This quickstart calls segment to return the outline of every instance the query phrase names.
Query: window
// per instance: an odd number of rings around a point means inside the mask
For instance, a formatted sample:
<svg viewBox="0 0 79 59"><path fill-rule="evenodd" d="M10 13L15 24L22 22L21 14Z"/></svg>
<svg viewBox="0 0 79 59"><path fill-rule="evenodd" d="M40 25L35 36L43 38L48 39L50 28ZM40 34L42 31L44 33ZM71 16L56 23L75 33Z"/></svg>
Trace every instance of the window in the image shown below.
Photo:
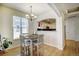
<svg viewBox="0 0 79 59"><path fill-rule="evenodd" d="M20 34L23 33L28 33L28 19L22 17L14 16L13 17L13 39L19 39Z"/></svg>

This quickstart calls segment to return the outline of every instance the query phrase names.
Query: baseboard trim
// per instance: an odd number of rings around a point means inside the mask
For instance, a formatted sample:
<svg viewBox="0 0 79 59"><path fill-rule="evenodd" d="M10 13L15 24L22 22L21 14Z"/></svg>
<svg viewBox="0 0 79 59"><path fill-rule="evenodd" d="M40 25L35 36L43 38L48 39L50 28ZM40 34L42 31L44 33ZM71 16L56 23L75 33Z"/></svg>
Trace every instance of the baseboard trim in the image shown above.
<svg viewBox="0 0 79 59"><path fill-rule="evenodd" d="M44 44L49 46L54 47L60 50L57 45L55 45L48 43L44 43Z"/></svg>
<svg viewBox="0 0 79 59"><path fill-rule="evenodd" d="M70 39L66 39L66 40L73 41L78 41L79 43L79 40Z"/></svg>
<svg viewBox="0 0 79 59"><path fill-rule="evenodd" d="M43 43L46 45L57 48L57 49L62 50L64 49L64 47L62 48L57 45L55 45L48 43Z"/></svg>

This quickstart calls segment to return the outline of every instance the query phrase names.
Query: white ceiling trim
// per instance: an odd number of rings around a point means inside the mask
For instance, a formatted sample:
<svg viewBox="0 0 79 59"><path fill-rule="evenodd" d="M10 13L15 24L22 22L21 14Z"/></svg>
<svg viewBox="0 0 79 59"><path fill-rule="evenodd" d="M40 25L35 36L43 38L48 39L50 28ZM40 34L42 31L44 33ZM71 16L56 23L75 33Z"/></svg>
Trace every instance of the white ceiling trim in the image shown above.
<svg viewBox="0 0 79 59"><path fill-rule="evenodd" d="M62 16L60 12L55 5L55 4L52 3L52 4L49 3L48 5L52 8L59 17Z"/></svg>

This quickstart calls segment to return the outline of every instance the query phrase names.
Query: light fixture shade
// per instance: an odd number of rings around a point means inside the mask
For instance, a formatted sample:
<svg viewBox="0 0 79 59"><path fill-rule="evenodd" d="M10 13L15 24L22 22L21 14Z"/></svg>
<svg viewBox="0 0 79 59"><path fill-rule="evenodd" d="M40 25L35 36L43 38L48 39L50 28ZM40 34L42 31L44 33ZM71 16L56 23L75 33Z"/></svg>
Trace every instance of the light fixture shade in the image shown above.
<svg viewBox="0 0 79 59"><path fill-rule="evenodd" d="M27 17L25 18L30 18L28 14L24 15Z"/></svg>
<svg viewBox="0 0 79 59"><path fill-rule="evenodd" d="M37 16L34 16L34 18L37 18Z"/></svg>
<svg viewBox="0 0 79 59"><path fill-rule="evenodd" d="M32 22L32 20L37 18L37 16L32 13L32 6L30 6L31 11L30 9L31 14L30 12L30 14L26 14L26 18L30 19Z"/></svg>
<svg viewBox="0 0 79 59"><path fill-rule="evenodd" d="M31 16L36 16L33 14L31 14Z"/></svg>
<svg viewBox="0 0 79 59"><path fill-rule="evenodd" d="M32 20L37 18L38 17L32 14L30 15L26 14L26 18L31 19L32 19Z"/></svg>
<svg viewBox="0 0 79 59"><path fill-rule="evenodd" d="M29 17L28 13L27 15L26 13L26 17Z"/></svg>

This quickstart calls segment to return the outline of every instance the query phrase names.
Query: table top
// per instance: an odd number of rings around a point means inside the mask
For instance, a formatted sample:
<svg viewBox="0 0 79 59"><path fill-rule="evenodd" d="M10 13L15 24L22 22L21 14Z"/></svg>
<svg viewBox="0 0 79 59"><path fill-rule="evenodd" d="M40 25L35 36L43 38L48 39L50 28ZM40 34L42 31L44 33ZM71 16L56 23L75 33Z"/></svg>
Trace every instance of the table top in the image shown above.
<svg viewBox="0 0 79 59"><path fill-rule="evenodd" d="M24 35L24 38L29 39L29 38L32 39L36 39L44 35L32 34L30 35Z"/></svg>

